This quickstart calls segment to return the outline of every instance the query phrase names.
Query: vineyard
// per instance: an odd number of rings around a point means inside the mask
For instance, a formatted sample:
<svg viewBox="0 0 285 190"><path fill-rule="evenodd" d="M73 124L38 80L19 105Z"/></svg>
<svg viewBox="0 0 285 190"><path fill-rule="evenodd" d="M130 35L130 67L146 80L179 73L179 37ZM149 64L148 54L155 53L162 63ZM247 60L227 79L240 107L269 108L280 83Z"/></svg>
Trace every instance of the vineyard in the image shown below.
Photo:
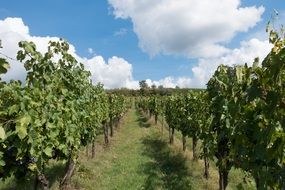
<svg viewBox="0 0 285 190"><path fill-rule="evenodd" d="M272 29L268 28L270 35L270 42L274 44L273 49L263 61L261 67L259 65L259 60L255 59L252 68L247 65L231 67L222 65L219 66L212 77L207 84L207 90L198 92L193 91L188 93L164 98L154 97L143 98L138 102L138 106L147 114L154 115L156 119L158 114L162 114L166 121L169 127L169 143L172 144L175 130L180 131L182 135L183 150L185 151L186 137L192 137L192 143L193 159L198 160L197 149L197 141L201 141L201 146L202 152L200 157L204 159L204 174L205 178L209 178L209 160L214 160L219 172L219 190L225 190L228 184L228 177L229 173L232 168L239 168L250 175L254 179L257 189L285 189L285 145L284 120L284 81L285 43L284 36L281 36Z"/></svg>
<svg viewBox="0 0 285 190"><path fill-rule="evenodd" d="M178 168L173 167L171 172L166 169L163 173L173 177L165 180L165 184L156 183L152 186L144 186L145 189L187 189L192 187L187 172L174 175L169 174L180 167L175 158L163 162L163 157L158 154L160 149L177 146L177 141L180 137L177 133L181 134L181 145L183 151L192 150L191 163L203 165L203 180L207 181L212 178L210 169L214 168L218 173L218 189L223 190L228 188L230 171L238 169L243 172L243 183L238 184L236 189L247 189L249 183L254 184L256 189L285 189L285 134L284 129L285 123L285 66L285 45L284 34L276 32L269 27L270 41L273 45L272 50L262 62L256 58L252 66L244 65L231 66L220 65L207 84L207 89L201 90L190 90L185 93L166 96L148 95L130 97L106 91L101 84L93 85L90 79L90 73L68 52L69 44L63 40L49 42L48 51L44 54L40 53L34 43L24 41L20 42L17 60L24 64L27 74L25 84L18 81L5 82L1 81L0 90L0 177L2 181L12 178L16 181L34 178L33 189L49 189L51 184L46 172L50 162L55 161L65 163L64 172L60 179L59 189L69 189L73 178L77 177L80 158L84 151L89 159L98 159L96 154L98 141L106 147L116 138L115 132L124 133L129 132L123 128L140 131L132 133L138 136L151 128L155 128L156 139L145 140L145 146L150 146L145 154L153 156L157 153L158 162L166 163L172 167L174 162ZM135 119L127 125L122 120L129 118L131 113L134 117L153 118L153 123L144 130L137 124ZM9 68L9 60L0 58L0 74L6 73ZM161 135L165 134L166 128L168 136L168 146L159 141ZM141 143L136 141L131 133L120 140L125 141L132 139L134 143ZM97 156L104 158L104 151ZM100 163L107 160L102 159L95 161ZM127 147L132 151L134 144ZM192 140L190 148L188 139ZM101 189L93 186L89 188Z"/></svg>
<svg viewBox="0 0 285 190"><path fill-rule="evenodd" d="M113 132L113 128L119 121L127 109L128 104L126 99L121 96L107 95L101 85L93 86L89 79L90 73L84 70L83 65L78 63L75 58L68 54L69 45L64 41L51 42L47 52L43 55L37 51L35 45L31 42L20 42L19 46L21 49L18 53L17 59L23 63L27 72L26 84L24 85L17 81L12 81L8 84L1 82L1 119L0 176L3 180L12 175L18 179L33 175L36 177L34 189L37 189L39 185L44 189L48 189L49 182L45 175L44 171L49 160L53 159L66 161L66 171L60 184L61 188L65 189L70 179L76 164L80 148L89 144L93 144L92 151L93 157L95 152L94 142L97 135L100 131L104 131L106 143L108 143L108 127ZM2 73L6 72L8 65L7 61L1 58L1 69Z"/></svg>

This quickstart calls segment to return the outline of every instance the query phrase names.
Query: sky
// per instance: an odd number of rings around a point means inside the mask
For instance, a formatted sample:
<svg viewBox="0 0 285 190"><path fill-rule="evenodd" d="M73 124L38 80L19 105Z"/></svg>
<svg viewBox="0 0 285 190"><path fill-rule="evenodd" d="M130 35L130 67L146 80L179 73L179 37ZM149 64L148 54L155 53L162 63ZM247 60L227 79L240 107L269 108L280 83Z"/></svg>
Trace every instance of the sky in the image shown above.
<svg viewBox="0 0 285 190"><path fill-rule="evenodd" d="M47 1L25 0L11 0L7 1L3 0L0 5L0 37L3 48L0 53L16 59L16 54L19 49L17 43L22 40L33 41L37 46L40 52L44 53L47 49L48 41L63 38L67 40L71 45L70 53L74 55L92 74L91 78L94 84L100 82L104 84L105 88L139 88L139 81L144 80L150 85L169 87L176 87L205 88L207 82L219 64L233 65L246 63L251 64L256 56L262 59L269 53L271 46L268 42L268 38L265 32L266 23L271 19L274 10L278 10L278 19L275 15L274 27L285 22L285 5L284 0L169 0L86 0L82 1L76 0L51 0ZM11 68L2 78L7 81L14 79L25 80L25 72L23 64L10 59Z"/></svg>

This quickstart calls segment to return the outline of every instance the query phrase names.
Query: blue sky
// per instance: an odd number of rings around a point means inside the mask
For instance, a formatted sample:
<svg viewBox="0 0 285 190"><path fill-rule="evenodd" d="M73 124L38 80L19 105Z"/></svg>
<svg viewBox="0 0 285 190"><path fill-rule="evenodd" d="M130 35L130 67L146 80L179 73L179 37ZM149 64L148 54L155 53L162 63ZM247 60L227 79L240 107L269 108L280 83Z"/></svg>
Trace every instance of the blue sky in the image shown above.
<svg viewBox="0 0 285 190"><path fill-rule="evenodd" d="M99 55L106 59L115 56L122 58L132 65L132 80L138 80L149 79L153 81L158 81L170 76L174 78L184 77L187 78L193 78L193 73L192 68L198 65L201 59L215 59L224 55L209 56L204 57L198 53L191 55L192 49L188 54L188 48L186 53L182 50L172 50L169 44L162 48L152 55L153 45L148 45L147 36L145 41L141 40L142 36L145 36L144 31L134 31L134 25L139 26L141 21L140 16L147 14L143 12L139 15L131 10L132 6L123 5L117 0L106 1L102 0L98 1L90 0L81 1L77 0L53 0L43 1L29 0L25 1L19 0L11 0L7 1L2 1L0 5L0 21L8 17L18 17L22 19L25 25L29 27L29 34L32 36L52 36L61 37L66 39L75 46L77 55L91 59L95 55ZM240 41L249 40L256 35L259 40L264 40L265 25L274 9L283 14L285 10L285 3L281 0L266 0L262 1L252 0L243 0L238 7L248 7L255 6L256 8L263 6L265 9L261 15L261 21L252 21L255 26L245 26L245 31L239 31L243 29L236 28L228 39L224 39L212 40L216 43L228 49L240 48ZM117 15L113 8L118 9L128 15L124 18ZM135 1L129 0L123 0L121 3L132 3ZM147 44L145 49L140 46L141 42ZM92 54L88 52L88 48L93 50ZM190 36L192 30L188 30ZM236 22L233 17L232 23ZM149 48L152 50L144 50ZM157 9L158 13L161 10ZM153 27L157 26L154 23ZM147 29L152 31L152 28ZM163 41L158 42L163 44ZM158 33L158 39L160 34Z"/></svg>

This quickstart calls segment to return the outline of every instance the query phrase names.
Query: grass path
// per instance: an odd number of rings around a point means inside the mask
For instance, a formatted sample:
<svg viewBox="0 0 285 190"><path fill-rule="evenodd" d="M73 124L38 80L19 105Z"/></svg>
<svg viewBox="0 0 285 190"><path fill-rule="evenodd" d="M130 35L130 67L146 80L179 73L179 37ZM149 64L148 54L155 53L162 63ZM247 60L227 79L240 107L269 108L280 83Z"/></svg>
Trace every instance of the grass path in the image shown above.
<svg viewBox="0 0 285 190"><path fill-rule="evenodd" d="M146 122L146 119L138 115L134 109L131 109L120 128L116 131L116 135L112 138L110 148L98 152L94 160L87 160L82 157L81 164L78 170L73 177L72 184L75 189L84 189L117 190L156 189L177 189L181 190L186 189L191 189L192 184L191 180L191 176L186 165L186 159L181 152L179 153L171 151L166 141L162 139L158 129Z"/></svg>

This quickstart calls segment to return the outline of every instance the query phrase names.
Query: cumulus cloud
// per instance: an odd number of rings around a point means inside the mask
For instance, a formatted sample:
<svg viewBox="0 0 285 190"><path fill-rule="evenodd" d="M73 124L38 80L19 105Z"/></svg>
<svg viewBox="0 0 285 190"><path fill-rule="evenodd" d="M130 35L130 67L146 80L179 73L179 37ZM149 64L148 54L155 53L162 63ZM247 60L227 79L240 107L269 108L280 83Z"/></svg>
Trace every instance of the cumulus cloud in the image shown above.
<svg viewBox="0 0 285 190"><path fill-rule="evenodd" d="M218 66L221 64L232 66L235 65L241 65L245 63L246 63L251 66L253 62L254 58L259 57L262 61L270 51L272 47L273 46L269 44L268 40L261 40L253 38L247 41L243 41L240 43L240 47L231 50L227 53L224 55L220 57L210 59L208 58L203 58L199 59L198 64L198 65L192 68L193 75L191 87L205 87L205 85L208 81Z"/></svg>
<svg viewBox="0 0 285 190"><path fill-rule="evenodd" d="M169 76L162 79L155 81L156 80L147 79L146 82L148 85L149 86L155 85L157 87L161 85L166 88L174 88L178 86L178 87L183 88L187 88L191 87L191 85L192 79L187 77L173 77Z"/></svg>
<svg viewBox="0 0 285 190"><path fill-rule="evenodd" d="M197 61L197 65L192 68L192 76L175 77L169 76L159 80L154 80L148 79L146 80L149 86L153 85L153 84L157 86L162 85L165 87L174 88L178 86L181 88L189 87L194 88L200 88L205 86L211 76L214 72L218 65L223 64L228 65L243 64L246 62L250 65L255 57L259 57L261 61L267 54L271 50L271 46L267 40L261 40L254 38L240 43L240 47L233 49L227 49L222 55L213 57L200 57ZM77 54L74 46L70 44L70 53L76 57L80 62L84 63L86 69L90 71L92 75L91 78L94 83L100 82L104 84L105 88L119 88L124 87L136 89L140 87L138 81L134 80L132 74L132 65L126 60L120 57L114 56L106 60L101 56L97 55L89 59L81 57ZM18 42L22 40L32 41L37 45L37 49L43 53L47 51L48 42L51 40L55 41L60 39L57 37L53 37L45 36L47 37L32 36L29 31L29 28L23 22L21 18L7 18L4 20L0 20L0 38L2 42L3 49L0 49L1 53L6 55L15 59L17 51L19 50L18 46ZM11 79L18 79L24 81L26 74L23 64L16 61L9 60L11 67L8 71L2 78L7 81ZM145 8L148 9L147 5Z"/></svg>
<svg viewBox="0 0 285 190"><path fill-rule="evenodd" d="M167 54L180 54L190 57L217 57L229 52L229 50L222 45L229 41L239 32L245 32L256 25L259 22L264 11L264 7L242 7L240 0L178 0L108 0L113 9L113 13L116 18L127 19L131 19L134 31L138 37L140 47L146 52L152 56L160 53Z"/></svg>
<svg viewBox="0 0 285 190"><path fill-rule="evenodd" d="M16 56L19 49L18 42L24 40L28 41L32 41L37 45L37 50L43 53L47 51L48 43L50 41L57 41L60 39L57 37L53 37L45 36L47 37L32 36L29 32L28 26L26 26L21 18L7 18L0 21L0 38L2 42L3 49L0 50L2 54L6 55L12 58L14 60L9 60L10 64L10 68L6 74L2 78L7 81L11 80L11 79L24 81L26 76L26 72L24 68L23 63L16 61ZM69 53L76 57L76 59L84 64L87 70L89 70L92 74L91 78L94 84L99 82L103 83L105 88L119 88L123 87L132 88L138 88L138 81L134 81L132 75L132 65L122 58L116 57L109 58L107 64L102 56L95 56L91 59L83 58L76 54L76 50L74 46L70 44L70 48ZM94 53L93 48L88 48L89 53Z"/></svg>
<svg viewBox="0 0 285 190"><path fill-rule="evenodd" d="M266 40L260 40L255 38L247 41L242 41L239 48L236 48L229 51L224 55L220 57L214 58L199 58L198 63L195 67L192 68L193 77L179 77L175 78L170 76L160 80L155 81L149 80L151 79L146 80L149 86L153 85L153 84L157 86L162 85L165 87L173 88L177 86L184 88L206 88L206 84L215 71L218 66L222 64L230 66L237 65L242 65L246 63L250 66L252 65L254 58L259 57L262 61L270 51L273 46Z"/></svg>
<svg viewBox="0 0 285 190"><path fill-rule="evenodd" d="M109 58L107 64L105 61L103 57L101 56L96 56L91 59L86 59L85 62L86 69L90 71L92 75L91 79L95 82L99 81L100 82L104 84L107 88L119 88L123 87L136 89L139 87L138 82L139 81L134 81L132 75L132 65L122 58L121 58L114 56L111 58Z"/></svg>

